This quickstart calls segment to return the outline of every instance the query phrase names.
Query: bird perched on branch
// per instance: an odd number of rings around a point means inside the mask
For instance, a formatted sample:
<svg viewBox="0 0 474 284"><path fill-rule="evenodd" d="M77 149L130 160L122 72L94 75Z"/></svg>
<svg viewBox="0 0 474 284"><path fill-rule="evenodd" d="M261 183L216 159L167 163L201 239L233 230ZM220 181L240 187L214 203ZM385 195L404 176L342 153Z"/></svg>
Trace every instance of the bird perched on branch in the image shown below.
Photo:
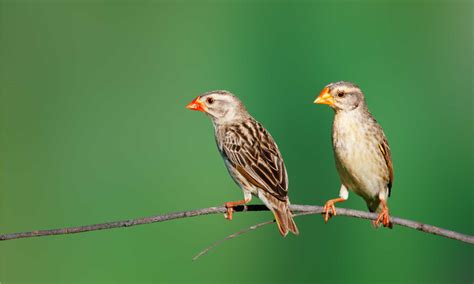
<svg viewBox="0 0 474 284"><path fill-rule="evenodd" d="M385 135L381 127L369 111L363 94L359 87L349 82L341 81L327 85L313 103L320 104L328 104L335 112L333 125L332 138L333 147L337 169L342 183L338 198L327 201L324 207L325 213L325 222L329 220L330 214L336 215L335 203L347 200L349 194L348 189L363 197L370 211L380 213L374 224L376 228L380 222L386 227L391 227L389 212L387 200L390 195L393 181L393 168L390 149Z"/></svg>
<svg viewBox="0 0 474 284"><path fill-rule="evenodd" d="M286 236L289 231L298 235L298 230L289 209L288 188L288 178L283 159L276 144L268 131L248 113L242 102L234 95L227 91L219 90L205 93L197 97L185 107L189 109L203 112L211 118L214 126L216 143L228 170L233 179L243 190L244 199L225 203L227 210L226 219L232 220L233 207L251 202L252 196L257 196L274 214L281 235Z"/></svg>

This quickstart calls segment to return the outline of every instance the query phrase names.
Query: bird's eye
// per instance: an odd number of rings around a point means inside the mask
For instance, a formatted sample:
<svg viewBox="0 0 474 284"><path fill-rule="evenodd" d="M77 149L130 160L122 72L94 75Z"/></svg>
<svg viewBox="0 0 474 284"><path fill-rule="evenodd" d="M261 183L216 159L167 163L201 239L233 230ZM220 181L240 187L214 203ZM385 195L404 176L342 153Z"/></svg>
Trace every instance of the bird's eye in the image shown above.
<svg viewBox="0 0 474 284"><path fill-rule="evenodd" d="M344 97L345 93L344 92L340 92L336 95L341 98Z"/></svg>
<svg viewBox="0 0 474 284"><path fill-rule="evenodd" d="M206 100L207 103L209 104L213 104L214 103L214 99L212 97L208 97Z"/></svg>

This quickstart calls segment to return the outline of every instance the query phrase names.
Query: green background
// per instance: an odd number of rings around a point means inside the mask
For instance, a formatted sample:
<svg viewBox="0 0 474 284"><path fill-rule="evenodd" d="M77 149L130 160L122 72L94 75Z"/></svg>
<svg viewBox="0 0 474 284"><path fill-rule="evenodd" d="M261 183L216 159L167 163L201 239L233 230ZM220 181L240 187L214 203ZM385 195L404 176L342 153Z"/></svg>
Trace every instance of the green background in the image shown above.
<svg viewBox="0 0 474 284"><path fill-rule="evenodd" d="M394 215L473 234L473 2L314 2L186 1L172 2L144 1L117 2L107 1L0 1L0 233L88 224L219 205L243 196L228 175L215 146L211 123L203 114L186 110L184 106L201 92L227 88L239 96L252 114L268 128L279 145L289 171L291 203L320 205L338 194L339 184L329 139L333 114L329 108L311 103L319 92L330 81L349 80L361 85L373 114L384 128L391 146L396 179L389 204ZM129 228L63 236L16 240L0 243L0 283L226 282L425 283L473 283L474 250L470 245L401 227L374 230L368 221L344 217L333 218L326 226L320 216L297 217L301 236L281 238L274 224L225 243L195 263L192 256L211 243L241 229L273 217L267 212L236 215L235 221L227 222L221 214ZM367 210L362 199L353 193L343 207Z"/></svg>

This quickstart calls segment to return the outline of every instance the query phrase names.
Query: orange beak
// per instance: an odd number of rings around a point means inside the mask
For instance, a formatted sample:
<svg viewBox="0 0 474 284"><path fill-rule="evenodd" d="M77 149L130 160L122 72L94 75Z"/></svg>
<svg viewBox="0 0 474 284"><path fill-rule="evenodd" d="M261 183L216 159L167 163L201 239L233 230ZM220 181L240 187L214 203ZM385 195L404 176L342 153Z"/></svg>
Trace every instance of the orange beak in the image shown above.
<svg viewBox="0 0 474 284"><path fill-rule="evenodd" d="M326 104L332 107L336 106L335 105L335 102L333 97L329 94L329 88L327 87L325 87L321 92L317 99L313 102L316 104Z"/></svg>
<svg viewBox="0 0 474 284"><path fill-rule="evenodd" d="M205 108L204 104L200 101L200 96L198 96L190 103L186 106L187 109L194 110L198 111L205 112Z"/></svg>

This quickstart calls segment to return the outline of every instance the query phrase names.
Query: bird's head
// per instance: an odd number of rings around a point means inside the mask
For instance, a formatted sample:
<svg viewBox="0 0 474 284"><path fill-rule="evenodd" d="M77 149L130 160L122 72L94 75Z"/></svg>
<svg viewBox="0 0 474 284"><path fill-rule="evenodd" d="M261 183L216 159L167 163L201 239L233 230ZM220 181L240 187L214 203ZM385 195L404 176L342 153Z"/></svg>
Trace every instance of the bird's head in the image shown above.
<svg viewBox="0 0 474 284"><path fill-rule="evenodd" d="M327 104L336 111L349 111L357 108L357 107L365 105L364 95L358 86L350 82L340 81L341 82L332 83L328 85L322 90L320 94L314 102L314 103L319 104Z"/></svg>
<svg viewBox="0 0 474 284"><path fill-rule="evenodd" d="M227 91L222 90L213 91L207 92L197 97L190 103L185 107L191 110L201 111L205 113L216 123L223 123L236 120L237 119L242 119L247 118L248 114L243 104L236 96L231 93Z"/></svg>

